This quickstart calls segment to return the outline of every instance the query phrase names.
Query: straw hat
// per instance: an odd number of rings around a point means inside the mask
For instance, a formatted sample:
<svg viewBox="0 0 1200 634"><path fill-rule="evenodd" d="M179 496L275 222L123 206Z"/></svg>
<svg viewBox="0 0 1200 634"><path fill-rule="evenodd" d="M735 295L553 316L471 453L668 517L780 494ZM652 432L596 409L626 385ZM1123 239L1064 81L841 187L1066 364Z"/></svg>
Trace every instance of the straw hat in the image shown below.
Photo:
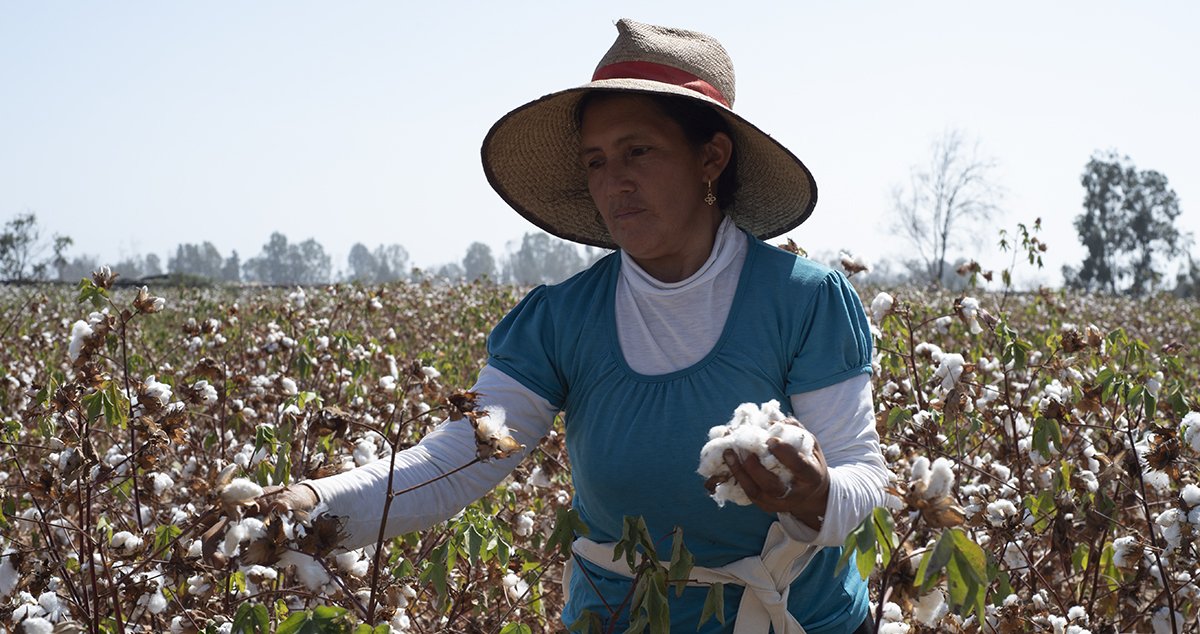
<svg viewBox="0 0 1200 634"><path fill-rule="evenodd" d="M490 184L510 206L544 231L568 240L611 249L617 248L600 219L588 190L586 174L578 159L579 138L576 109L583 94L593 91L652 93L681 96L710 105L726 119L731 130L736 161L738 188L732 205L722 210L739 226L764 239L777 236L801 224L811 214L816 201L816 185L810 172L793 154L762 131L732 111L735 93L732 61L720 43L709 35L692 31L649 25L622 18L617 22L618 38L598 65L591 83L550 94L510 111L490 128L481 150L484 169Z"/></svg>

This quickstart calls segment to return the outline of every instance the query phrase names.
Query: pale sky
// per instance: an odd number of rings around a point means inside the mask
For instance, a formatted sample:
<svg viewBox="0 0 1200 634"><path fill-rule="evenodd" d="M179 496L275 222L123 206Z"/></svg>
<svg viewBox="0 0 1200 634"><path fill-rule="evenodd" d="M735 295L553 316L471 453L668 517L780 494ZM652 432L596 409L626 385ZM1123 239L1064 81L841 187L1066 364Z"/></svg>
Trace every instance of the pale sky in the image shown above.
<svg viewBox="0 0 1200 634"><path fill-rule="evenodd" d="M849 250L871 261L903 255L908 248L891 229L891 189L928 157L930 140L949 128L960 128L999 163L995 181L1007 191L1002 222L981 232L984 264L1003 265L994 246L998 229L1043 218L1048 283L1057 283L1060 265L1083 258L1071 221L1082 211L1081 170L1095 150L1117 149L1140 167L1164 172L1181 200L1180 228L1200 236L1200 2L621 2L598 3L333 1L55 2L0 0L0 222L31 210L47 230L75 238L72 254L90 253L106 260L153 251L165 259L178 243L211 241L226 255L235 248L244 260L257 254L273 230L295 242L316 237L343 268L351 244L401 243L423 268L461 259L471 241L487 242L498 253L533 228L489 188L479 163L479 145L491 124L507 111L546 93L584 83L615 36L614 21L622 17L704 31L721 39L737 66L737 111L786 145L810 167L818 182L819 202L811 219L788 235L811 251Z"/></svg>

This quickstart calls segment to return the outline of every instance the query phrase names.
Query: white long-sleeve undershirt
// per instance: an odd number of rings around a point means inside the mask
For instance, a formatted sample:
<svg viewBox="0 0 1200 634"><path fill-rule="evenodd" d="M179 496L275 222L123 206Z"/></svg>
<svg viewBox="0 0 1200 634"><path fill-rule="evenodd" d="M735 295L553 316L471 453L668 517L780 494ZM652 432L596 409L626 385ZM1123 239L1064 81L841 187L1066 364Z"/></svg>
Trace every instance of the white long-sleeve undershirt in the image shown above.
<svg viewBox="0 0 1200 634"><path fill-rule="evenodd" d="M727 219L720 227L711 258L691 277L678 283L661 283L648 275L624 254L615 301L620 345L629 367L642 374L662 374L685 368L706 355L719 338L734 295L747 249L747 237ZM880 453L868 375L861 375L831 386L790 396L794 413L817 438L829 467L831 493L820 532L783 513L780 521L793 539L824 545L840 545L848 533L876 506L884 504L884 489L891 478ZM476 464L449 477L392 499L385 538L424 529L448 518L499 484L550 430L557 411L549 402L496 368L484 366L472 390L480 394L480 407L503 409L510 433L527 449L508 459ZM347 518L345 548L356 548L376 541L388 486L388 458L337 475L308 482L332 515ZM476 448L472 426L464 419L447 421L428 434L418 445L397 454L392 490L399 490L434 479L474 460ZM674 340L688 345L669 345Z"/></svg>

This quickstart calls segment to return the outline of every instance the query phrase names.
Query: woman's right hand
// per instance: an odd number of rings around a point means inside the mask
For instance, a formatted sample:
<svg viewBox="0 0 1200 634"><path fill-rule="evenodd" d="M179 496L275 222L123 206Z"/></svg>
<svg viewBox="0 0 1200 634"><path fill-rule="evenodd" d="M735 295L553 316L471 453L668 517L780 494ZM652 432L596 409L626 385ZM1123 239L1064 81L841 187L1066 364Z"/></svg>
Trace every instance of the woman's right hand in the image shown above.
<svg viewBox="0 0 1200 634"><path fill-rule="evenodd" d="M258 512L250 511L254 515L265 515L271 513L283 513L290 511L305 516L315 508L319 501L314 489L309 485L302 483L295 483L284 487L274 486L264 488L264 493L256 499L252 508Z"/></svg>
<svg viewBox="0 0 1200 634"><path fill-rule="evenodd" d="M314 489L304 483L297 483L285 486L271 486L265 487L262 494L245 506L244 516L259 517L284 514L290 511L304 519L316 507L319 501ZM223 566L226 559L219 549L229 520L228 516L214 514L215 522L207 528L201 536L202 554L204 559L214 565Z"/></svg>

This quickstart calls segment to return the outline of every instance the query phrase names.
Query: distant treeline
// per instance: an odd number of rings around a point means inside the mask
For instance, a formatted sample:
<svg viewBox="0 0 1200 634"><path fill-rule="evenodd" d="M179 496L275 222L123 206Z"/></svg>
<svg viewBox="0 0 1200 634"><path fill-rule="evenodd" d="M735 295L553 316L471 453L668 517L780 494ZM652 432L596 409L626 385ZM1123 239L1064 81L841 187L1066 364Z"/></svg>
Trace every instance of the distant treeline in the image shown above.
<svg viewBox="0 0 1200 634"><path fill-rule="evenodd" d="M243 261L236 249L226 255L210 242L179 244L164 263L157 254L135 255L112 262L88 254L70 255L66 251L74 243L69 237L55 236L49 240L43 239L34 214L24 214L8 222L0 239L0 280L77 282L105 264L127 281L168 276L192 283L257 283L267 285L306 285L354 281L373 283L427 280L472 281L484 278L500 283L530 285L559 282L588 266L608 251L590 247L584 248L541 232L526 234L519 243L511 243L507 252L497 257L488 245L477 241L468 247L462 259L425 270L412 267L407 249L398 244L381 244L372 249L361 243L353 245L343 265L337 267L323 245L311 238L300 242L290 242L283 233L273 233L257 255Z"/></svg>

